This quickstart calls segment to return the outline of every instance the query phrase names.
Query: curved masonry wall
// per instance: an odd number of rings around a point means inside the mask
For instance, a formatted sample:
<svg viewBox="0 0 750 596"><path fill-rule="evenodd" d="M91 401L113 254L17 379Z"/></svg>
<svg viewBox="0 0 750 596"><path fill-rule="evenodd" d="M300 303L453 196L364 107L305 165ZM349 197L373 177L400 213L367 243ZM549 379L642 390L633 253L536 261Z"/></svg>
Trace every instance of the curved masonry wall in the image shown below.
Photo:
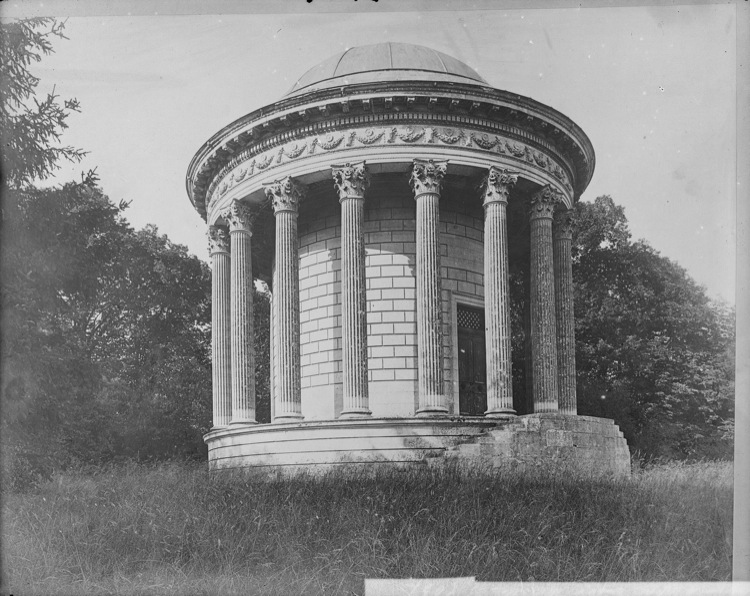
<svg viewBox="0 0 750 596"><path fill-rule="evenodd" d="M418 407L417 374L415 201L404 177L395 177L373 183L365 203L365 231L369 382L370 408L375 417L412 417ZM340 206L333 189L321 186L313 189L300 207L299 224L300 328L302 412L306 420L335 419L342 410L341 345L341 315ZM441 200L441 271L443 294L443 361L445 389L450 413L457 411L457 397L454 390L453 336L455 323L454 301L482 306L483 297L483 213L478 196L467 201ZM454 207L449 211L442 208L449 203Z"/></svg>
<svg viewBox="0 0 750 596"><path fill-rule="evenodd" d="M532 414L509 421L451 418L438 419L392 418L292 422L267 425L232 426L211 432L205 436L209 452L209 468L212 472L232 470L239 471L272 469L284 473L307 471L316 473L343 465L441 466L452 462L471 469L509 469L589 476L622 477L630 474L629 450L622 434L612 420L559 414Z"/></svg>

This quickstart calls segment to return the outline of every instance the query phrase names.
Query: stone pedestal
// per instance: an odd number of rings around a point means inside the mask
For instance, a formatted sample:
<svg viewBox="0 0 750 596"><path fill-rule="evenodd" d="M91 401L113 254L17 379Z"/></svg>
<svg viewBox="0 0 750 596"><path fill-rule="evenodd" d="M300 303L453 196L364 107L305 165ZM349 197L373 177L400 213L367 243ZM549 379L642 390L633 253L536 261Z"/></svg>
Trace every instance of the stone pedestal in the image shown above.
<svg viewBox="0 0 750 596"><path fill-rule="evenodd" d="M299 336L300 332L299 299L299 264L297 226L298 206L302 196L302 188L289 177L266 186L266 193L272 204L276 221L275 263L273 283L274 312L276 324L274 342L274 354L276 361L274 420L299 420L303 418L301 410L300 375L300 355Z"/></svg>
<svg viewBox="0 0 750 596"><path fill-rule="evenodd" d="M484 224L484 270L487 376L487 410L485 415L491 417L505 417L514 416L512 388L511 335L510 307L509 302L507 219L506 209L510 189L517 179L519 173L499 169L492 166L481 188L485 215Z"/></svg>
<svg viewBox="0 0 750 596"><path fill-rule="evenodd" d="M418 382L419 400L418 416L446 415L449 411L445 403L442 358L442 325L439 220L439 204L441 185L447 169L447 162L435 162L415 159L410 180L417 205L416 213L417 289Z"/></svg>
<svg viewBox="0 0 750 596"><path fill-rule="evenodd" d="M555 205L559 200L552 187L546 186L532 198L530 219L531 235L530 292L533 398L535 413L558 412L556 322L553 259L552 222Z"/></svg>
<svg viewBox="0 0 750 596"><path fill-rule="evenodd" d="M254 215L247 206L235 200L224 215L229 224L231 251L231 278L230 282L231 304L230 309L231 331L232 403L231 424L239 424L256 423L255 414L255 379L253 317L253 284L251 247L252 225Z"/></svg>
<svg viewBox="0 0 750 596"><path fill-rule="evenodd" d="M370 417L368 389L365 253L363 228L365 191L369 181L364 163L331 167L341 206L341 280L343 403L342 418Z"/></svg>
<svg viewBox="0 0 750 596"><path fill-rule="evenodd" d="M231 418L231 398L232 400L231 374L230 273L230 241L227 228L212 225L209 229L209 251L212 263L212 364L213 386L213 429L228 426Z"/></svg>
<svg viewBox="0 0 750 596"><path fill-rule="evenodd" d="M564 414L577 414L576 391L575 339L575 329L571 249L572 243L572 230L571 211L561 210L555 215L553 230L553 247L556 313L557 347L558 381L559 411Z"/></svg>

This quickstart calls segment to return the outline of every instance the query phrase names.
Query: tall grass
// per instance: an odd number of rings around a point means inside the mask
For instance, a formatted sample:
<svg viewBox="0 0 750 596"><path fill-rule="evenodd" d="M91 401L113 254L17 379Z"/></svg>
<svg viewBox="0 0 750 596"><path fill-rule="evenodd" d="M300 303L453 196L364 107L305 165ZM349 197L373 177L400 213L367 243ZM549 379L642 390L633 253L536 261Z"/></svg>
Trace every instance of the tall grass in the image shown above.
<svg viewBox="0 0 750 596"><path fill-rule="evenodd" d="M171 463L148 467L128 464L87 473L64 473L31 493L5 495L3 510L4 591L13 594L362 594L364 577L438 577L475 575L479 581L694 581L731 579L732 468L730 463L658 466L621 481L595 481L560 477L532 478L503 472L495 475L463 474L454 469L391 470L368 476L333 472L317 479L209 478L204 464Z"/></svg>

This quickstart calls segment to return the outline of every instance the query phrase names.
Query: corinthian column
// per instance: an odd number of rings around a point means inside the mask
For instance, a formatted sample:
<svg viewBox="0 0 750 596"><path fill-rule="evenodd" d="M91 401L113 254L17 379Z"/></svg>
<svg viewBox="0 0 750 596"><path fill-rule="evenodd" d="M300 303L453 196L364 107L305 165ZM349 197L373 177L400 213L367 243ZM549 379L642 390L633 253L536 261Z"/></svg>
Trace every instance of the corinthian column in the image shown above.
<svg viewBox="0 0 750 596"><path fill-rule="evenodd" d="M417 310L419 407L416 415L425 416L444 415L449 411L445 403L442 358L442 324L439 225L439 204L441 185L447 169L447 162L437 162L415 159L410 180L417 205L416 217L417 265Z"/></svg>
<svg viewBox="0 0 750 596"><path fill-rule="evenodd" d="M255 381L253 317L253 286L251 244L253 214L246 205L235 200L223 216L228 221L231 247L230 311L231 331L232 405L231 424L256 423L255 414Z"/></svg>
<svg viewBox="0 0 750 596"><path fill-rule="evenodd" d="M514 415L512 389L511 340L511 327L509 299L507 221L506 207L510 190L517 180L518 173L492 167L482 185L484 213L484 269L486 340L487 400L488 408L485 415L489 417L505 417Z"/></svg>
<svg viewBox="0 0 750 596"><path fill-rule="evenodd" d="M555 283L557 346L559 409L561 413L575 415L577 411L576 396L575 333L571 246L572 242L572 226L571 211L566 209L555 214L553 230L553 248Z"/></svg>
<svg viewBox="0 0 750 596"><path fill-rule="evenodd" d="M229 233L225 227L209 226L209 251L212 263L212 364L213 386L213 428L227 427L231 417L231 377L230 270Z"/></svg>
<svg viewBox="0 0 750 596"><path fill-rule="evenodd" d="M365 256L363 225L364 213L364 194L369 182L364 162L356 164L346 164L342 166L332 166L332 173L341 206L341 267L342 333L343 405L341 418L364 417L370 416L368 389Z"/></svg>
<svg viewBox="0 0 750 596"><path fill-rule="evenodd" d="M274 346L277 369L275 389L276 400L274 420L299 420L303 418L301 410L300 354L299 275L299 257L297 227L298 207L302 194L302 188L293 181L291 177L266 185L266 195L271 201L274 210L276 231L274 280L273 281L273 296L276 320Z"/></svg>
<svg viewBox="0 0 750 596"><path fill-rule="evenodd" d="M532 366L534 412L556 412L558 408L557 381L557 368L555 296L553 262L552 221L554 209L558 199L556 193L549 185L532 197L530 218L531 236L530 292Z"/></svg>

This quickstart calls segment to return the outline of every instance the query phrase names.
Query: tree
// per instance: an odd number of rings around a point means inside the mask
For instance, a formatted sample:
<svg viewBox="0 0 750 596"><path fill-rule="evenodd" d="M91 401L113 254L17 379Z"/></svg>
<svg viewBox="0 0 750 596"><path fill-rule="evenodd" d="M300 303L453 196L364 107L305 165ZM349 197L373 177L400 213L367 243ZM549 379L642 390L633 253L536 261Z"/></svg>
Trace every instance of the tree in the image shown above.
<svg viewBox="0 0 750 596"><path fill-rule="evenodd" d="M650 456L688 457L730 455L733 411L734 343L734 323L731 309L710 301L701 287L677 264L662 256L644 241L632 242L623 210L606 195L591 203L580 202L576 207L577 233L573 239L579 413L612 417L621 426L632 447Z"/></svg>
<svg viewBox="0 0 750 596"><path fill-rule="evenodd" d="M51 175L61 159L79 160L84 152L58 144L69 114L79 108L75 99L60 104L54 92L39 103L34 95L39 80L28 71L31 64L52 51L51 39L63 37L63 24L50 19L34 19L2 24L2 157L3 173L2 252L0 256L2 321L1 370L3 464L12 484L28 483L74 461L99 461L120 456L151 457L194 454L205 449L200 437L210 423L210 285L207 265L150 228L135 233L124 218L125 202L115 203L103 194L92 172L79 182L41 190L33 184Z"/></svg>
<svg viewBox="0 0 750 596"><path fill-rule="evenodd" d="M63 130L68 127L66 120L71 113L80 110L77 99L67 99L61 104L53 89L42 101L36 100L35 91L40 81L29 70L32 63L39 62L43 56L53 53L51 38L64 38L64 23L50 18L35 18L4 23L0 24L0 128L2 140L0 157L3 161L3 187L18 187L48 177L58 166L61 159L80 161L85 154L82 150L58 144Z"/></svg>

